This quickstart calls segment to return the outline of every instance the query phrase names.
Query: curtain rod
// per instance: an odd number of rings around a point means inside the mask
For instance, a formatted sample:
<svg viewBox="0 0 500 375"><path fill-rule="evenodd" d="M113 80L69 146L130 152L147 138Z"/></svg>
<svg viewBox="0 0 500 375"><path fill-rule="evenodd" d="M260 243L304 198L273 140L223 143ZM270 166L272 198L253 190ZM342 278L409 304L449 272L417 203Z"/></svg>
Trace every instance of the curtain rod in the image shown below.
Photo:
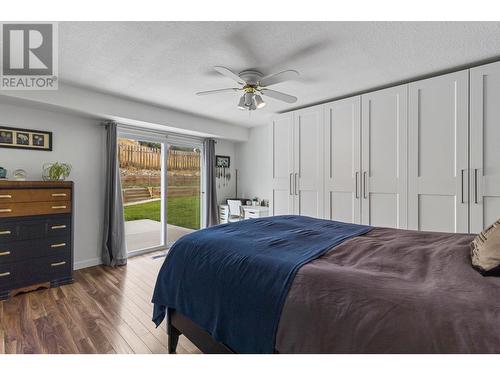
<svg viewBox="0 0 500 375"><path fill-rule="evenodd" d="M187 140L191 140L201 142L206 139L211 137L206 137L196 136L180 133L169 131L163 131L156 129L152 129L136 126L119 123L117 122L119 129L129 130L158 135L162 136L166 138L182 138Z"/></svg>

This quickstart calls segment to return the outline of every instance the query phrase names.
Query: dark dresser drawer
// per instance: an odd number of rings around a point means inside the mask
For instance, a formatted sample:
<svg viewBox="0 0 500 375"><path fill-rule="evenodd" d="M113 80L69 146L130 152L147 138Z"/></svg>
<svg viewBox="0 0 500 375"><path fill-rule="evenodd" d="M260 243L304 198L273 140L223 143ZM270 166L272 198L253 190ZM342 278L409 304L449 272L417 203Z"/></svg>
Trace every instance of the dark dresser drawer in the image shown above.
<svg viewBox="0 0 500 375"><path fill-rule="evenodd" d="M69 253L64 255L54 255L47 257L34 259L27 261L23 261L7 264L0 264L0 289L13 289L28 285L43 283L58 279L71 277L72 270L71 257Z"/></svg>
<svg viewBox="0 0 500 375"><path fill-rule="evenodd" d="M48 237L52 237L69 236L71 233L71 215L52 215L43 217L38 216L33 219L10 219L0 220L0 245L9 242L14 241L36 239Z"/></svg>
<svg viewBox="0 0 500 375"><path fill-rule="evenodd" d="M0 244L0 264L4 264L16 262L22 260L62 254L71 254L71 238L68 236L62 237L55 237L33 240L17 241Z"/></svg>

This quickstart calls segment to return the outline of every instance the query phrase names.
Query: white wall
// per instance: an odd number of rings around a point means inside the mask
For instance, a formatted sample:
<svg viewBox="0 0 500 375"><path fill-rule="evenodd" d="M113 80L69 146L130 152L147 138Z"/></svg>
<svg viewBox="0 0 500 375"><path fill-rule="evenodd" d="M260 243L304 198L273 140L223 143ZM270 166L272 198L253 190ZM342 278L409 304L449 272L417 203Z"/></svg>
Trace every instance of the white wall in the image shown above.
<svg viewBox="0 0 500 375"><path fill-rule="evenodd" d="M260 200L265 199L269 201L271 189L271 150L269 130L269 125L251 128L249 134L249 140L245 142L240 142L235 144L236 167L238 170L238 197L251 198L257 196Z"/></svg>
<svg viewBox="0 0 500 375"><path fill-rule="evenodd" d="M75 206L74 226L75 224L74 251L75 267L80 268L100 263L100 254L102 233L104 184L103 180L104 172L104 163L105 135L104 130L99 121L74 115L58 113L46 110L8 104L0 101L0 125L32 129L48 130L53 132L53 152L0 148L0 165L8 170L8 178L12 176L12 171L20 168L26 170L29 179L41 179L42 165L47 162L65 162L72 165L72 171L69 180L74 181Z"/></svg>
<svg viewBox="0 0 500 375"><path fill-rule="evenodd" d="M217 179L217 199L219 204L225 203L226 199L235 197L235 168L236 164L235 143L228 141L218 139L215 148L216 155L229 156L230 158L230 165L229 172L231 175L231 177L224 187L223 183L224 179Z"/></svg>

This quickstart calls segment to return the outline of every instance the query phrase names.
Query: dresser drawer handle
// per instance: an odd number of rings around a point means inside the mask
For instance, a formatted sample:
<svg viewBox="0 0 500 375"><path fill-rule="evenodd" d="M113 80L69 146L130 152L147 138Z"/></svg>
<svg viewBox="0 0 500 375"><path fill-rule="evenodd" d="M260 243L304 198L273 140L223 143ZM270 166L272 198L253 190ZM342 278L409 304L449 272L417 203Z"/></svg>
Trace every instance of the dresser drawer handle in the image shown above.
<svg viewBox="0 0 500 375"><path fill-rule="evenodd" d="M0 213L7 213L12 212L12 209L8 208L4 208L6 209L0 209Z"/></svg>
<svg viewBox="0 0 500 375"><path fill-rule="evenodd" d="M2 252L1 251L0 256L6 256L11 254L11 252L9 251L5 251L7 252Z"/></svg>
<svg viewBox="0 0 500 375"><path fill-rule="evenodd" d="M52 193L51 196L54 197L65 197L68 195L65 193Z"/></svg>
<svg viewBox="0 0 500 375"><path fill-rule="evenodd" d="M0 273L0 277L5 277L10 275L10 272L6 272L4 273Z"/></svg>
<svg viewBox="0 0 500 375"><path fill-rule="evenodd" d="M68 207L65 205L61 205L63 206L53 206L50 208L55 209L65 209Z"/></svg>
<svg viewBox="0 0 500 375"><path fill-rule="evenodd" d="M6 235L11 234L11 231L10 230L6 230L4 231L0 231L0 235Z"/></svg>
<svg viewBox="0 0 500 375"><path fill-rule="evenodd" d="M55 226L51 226L51 228L52 230L57 229L64 229L68 226L64 225L53 225Z"/></svg>
<svg viewBox="0 0 500 375"><path fill-rule="evenodd" d="M66 246L66 243L56 243L58 244L53 244L52 243L51 248L55 248L62 247Z"/></svg>
<svg viewBox="0 0 500 375"><path fill-rule="evenodd" d="M53 263L52 262L51 267L55 267L64 265L67 263L64 261L61 262Z"/></svg>
<svg viewBox="0 0 500 375"><path fill-rule="evenodd" d="M11 199L12 197L12 195L8 194L3 194L5 195L0 195L0 198L7 199Z"/></svg>

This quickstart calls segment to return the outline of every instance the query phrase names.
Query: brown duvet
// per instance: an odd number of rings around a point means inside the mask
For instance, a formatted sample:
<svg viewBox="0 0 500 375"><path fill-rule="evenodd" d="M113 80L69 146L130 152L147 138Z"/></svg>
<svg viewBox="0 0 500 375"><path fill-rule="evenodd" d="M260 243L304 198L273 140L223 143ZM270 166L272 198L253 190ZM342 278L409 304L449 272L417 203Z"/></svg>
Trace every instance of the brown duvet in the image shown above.
<svg viewBox="0 0 500 375"><path fill-rule="evenodd" d="M276 339L276 350L281 353L500 353L500 277L483 277L471 267L469 244L473 240L473 235L463 235L409 231L381 228L377 228L365 235L351 239L336 247L318 259L302 267L297 274L288 295L282 312Z"/></svg>

